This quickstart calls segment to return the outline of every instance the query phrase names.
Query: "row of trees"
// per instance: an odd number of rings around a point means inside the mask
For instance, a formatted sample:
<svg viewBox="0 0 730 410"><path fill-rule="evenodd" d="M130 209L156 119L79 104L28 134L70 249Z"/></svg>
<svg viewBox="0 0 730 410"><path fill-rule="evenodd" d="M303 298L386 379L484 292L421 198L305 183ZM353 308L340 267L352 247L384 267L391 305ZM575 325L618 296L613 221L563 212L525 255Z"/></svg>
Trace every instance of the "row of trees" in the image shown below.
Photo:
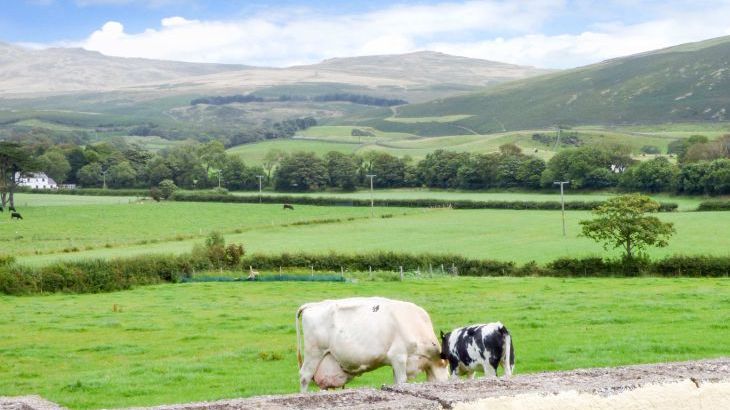
<svg viewBox="0 0 730 410"><path fill-rule="evenodd" d="M570 181L573 189L597 189L616 188L632 192L669 192L681 194L700 194L717 195L730 194L730 157L675 164L664 156L645 161L636 161L631 158L629 149L618 146L587 146L561 151L546 162L539 158L525 154L514 144L504 144L497 153L483 154L460 153L441 150L434 151L417 163L407 157L400 158L381 152L368 152L362 155L348 155L332 151L321 158L312 153L274 154L276 161L264 163L269 171L276 166L273 182L275 189L286 191L308 191L334 188L349 190L368 185L367 175L376 175L376 186L385 188L400 187L422 187L456 189L477 189L510 188L536 189L552 187L554 181Z"/></svg>
<svg viewBox="0 0 730 410"><path fill-rule="evenodd" d="M260 175L262 184L283 191L315 191L329 188L347 190L369 185L368 175L375 175L375 186L383 188L406 187L424 187L454 189L477 189L510 188L537 189L551 187L554 181L571 181L572 189L593 189L618 188L628 191L721 195L730 193L730 156L717 147L729 141L730 137L711 142L691 144L678 165L662 157L640 162L632 159L628 148L617 146L583 146L560 151L548 161L524 153L514 144L503 144L498 152L485 154L462 153L440 150L430 153L420 162L407 157L399 158L383 152L371 151L358 155L330 152L321 157L309 152L285 153L274 149L265 155L262 166L246 166L238 156L227 154L222 142L190 143L154 153L122 140L86 145L22 146L4 141L3 152L26 153L28 158L11 165L7 156L1 157L4 192L8 191L11 176L18 170L43 171L59 183L73 183L84 187L143 188L157 185L164 180L172 180L178 187L191 189L221 186L231 190L258 189ZM691 162L687 153L700 152L699 146L703 153L713 149L719 158Z"/></svg>
<svg viewBox="0 0 730 410"><path fill-rule="evenodd" d="M23 146L17 143L3 142L0 148L0 166L4 183L0 188L5 192L9 192L15 172L28 173L42 171L58 183L77 184L83 187L144 188L157 185L164 180L172 180L176 186L189 189L214 187L220 185L235 190L244 190L258 187L258 175L265 173L261 167L247 167L238 156L226 154L224 145L216 140L204 144L194 143L182 145L156 153L144 149L137 145L117 141L113 143L103 143L80 146ZM12 163L5 157L23 158Z"/></svg>
<svg viewBox="0 0 730 410"><path fill-rule="evenodd" d="M281 95L275 98L264 98L253 94L203 97L191 100L190 105L208 104L209 105L223 105L235 103L270 102L305 101L328 102L349 102L354 104L380 106L391 106L407 104L407 101L400 99L392 99L361 94L347 93L334 93L330 94L317 95L312 97L300 95Z"/></svg>

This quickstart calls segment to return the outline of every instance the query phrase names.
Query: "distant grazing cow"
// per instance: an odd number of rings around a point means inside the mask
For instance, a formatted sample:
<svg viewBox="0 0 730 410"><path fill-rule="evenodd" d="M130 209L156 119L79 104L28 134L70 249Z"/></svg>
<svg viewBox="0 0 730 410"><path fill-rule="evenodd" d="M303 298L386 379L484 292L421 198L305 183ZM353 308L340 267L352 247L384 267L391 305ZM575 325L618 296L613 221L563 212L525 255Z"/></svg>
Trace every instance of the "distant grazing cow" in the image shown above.
<svg viewBox="0 0 730 410"><path fill-rule="evenodd" d="M287 209L294 210L294 207L290 204L285 204L287 203L283 204L283 209Z"/></svg>
<svg viewBox="0 0 730 410"><path fill-rule="evenodd" d="M16 212L11 212L11 220L14 219L21 220L23 219L20 213Z"/></svg>
<svg viewBox="0 0 730 410"><path fill-rule="evenodd" d="M388 365L392 366L395 384L403 383L425 370L428 380L444 381L449 378L445 361L440 359L438 341L435 336L430 318L426 311L412 303L377 297L363 298L359 297L337 300L330 300L302 305L297 311L295 318L301 391L306 392L309 384L313 379L321 389L341 387L355 376ZM299 322L300 317L303 332L304 354L303 362Z"/></svg>
<svg viewBox="0 0 730 410"><path fill-rule="evenodd" d="M14 206L9 206L9 211L16 212L16 210Z"/></svg>
<svg viewBox="0 0 730 410"><path fill-rule="evenodd" d="M473 380L475 370L481 365L486 376L496 377L500 362L504 370L504 375L508 377L512 375L515 360L513 347L510 333L501 322L486 324L478 324L455 329L445 334L441 333L442 345L441 358L448 361L452 377L459 375L467 374L469 378Z"/></svg>
<svg viewBox="0 0 730 410"><path fill-rule="evenodd" d="M2 206L0 206L0 213L4 212L4 210Z"/></svg>

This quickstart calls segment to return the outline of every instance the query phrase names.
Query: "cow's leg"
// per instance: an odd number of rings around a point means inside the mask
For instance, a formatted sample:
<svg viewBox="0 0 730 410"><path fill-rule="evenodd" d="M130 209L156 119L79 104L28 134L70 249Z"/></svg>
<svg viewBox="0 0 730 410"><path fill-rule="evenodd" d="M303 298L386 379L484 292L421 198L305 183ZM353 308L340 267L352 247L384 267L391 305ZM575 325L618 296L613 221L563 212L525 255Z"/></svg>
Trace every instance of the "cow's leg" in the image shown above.
<svg viewBox="0 0 730 410"><path fill-rule="evenodd" d="M394 384L401 384L407 382L407 354L393 351L389 351L387 355L391 365L393 369L394 380Z"/></svg>
<svg viewBox="0 0 730 410"><path fill-rule="evenodd" d="M469 380L473 380L475 377L475 372L476 374L475 370L469 370L468 374L468 378Z"/></svg>
<svg viewBox="0 0 730 410"><path fill-rule="evenodd" d="M497 368L495 365L494 367L487 361L482 361L482 366L484 370L485 378L496 378L497 376Z"/></svg>
<svg viewBox="0 0 730 410"><path fill-rule="evenodd" d="M313 352L307 352L301 368L299 372L300 376L300 391L303 393L307 392L309 383L311 382L316 371L318 367L324 356L324 352L319 352L315 351Z"/></svg>

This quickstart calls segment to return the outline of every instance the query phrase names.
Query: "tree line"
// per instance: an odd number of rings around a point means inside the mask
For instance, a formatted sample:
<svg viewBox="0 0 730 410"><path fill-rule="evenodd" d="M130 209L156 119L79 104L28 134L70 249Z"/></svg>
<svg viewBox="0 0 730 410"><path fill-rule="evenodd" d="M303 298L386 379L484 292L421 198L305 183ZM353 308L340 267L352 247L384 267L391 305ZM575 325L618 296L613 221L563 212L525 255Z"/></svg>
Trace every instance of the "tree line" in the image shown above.
<svg viewBox="0 0 730 410"><path fill-rule="evenodd" d="M192 189L220 187L232 190L254 190L261 186L281 191L314 191L333 189L346 191L369 186L369 175L374 175L374 185L379 188L420 187L473 190L514 188L535 190L553 187L553 181L570 181L570 188L595 190L610 188L633 192L668 192L680 194L694 194L721 195L730 194L730 135L714 141L698 138L684 140L675 164L663 156L644 161L632 160L629 148L618 146L583 146L561 150L548 161L525 153L515 144L503 144L498 152L483 154L435 150L418 162L409 157L397 157L384 152L370 151L360 154L349 154L333 151L321 156L308 152L288 153L276 150L267 151L260 166L248 166L237 156L226 153L224 144L217 140L204 143L191 143L153 152L120 139L81 146L70 144L22 144L14 142L0 142L0 193L5 197L14 190L16 173L43 171L58 183L76 184L82 187L135 188L149 188L169 179L177 187Z"/></svg>
<svg viewBox="0 0 730 410"><path fill-rule="evenodd" d="M503 144L496 153L480 154L436 150L417 162L406 156L401 158L382 152L370 151L360 155L350 155L331 151L320 158L312 153L269 153L264 165L269 171L273 188L282 191L316 191L330 188L348 190L369 186L368 175L375 175L375 186L383 188L416 187L474 190L514 188L531 190L551 188L555 181L570 181L570 188L584 190L617 189L629 192L662 192L698 195L730 195L730 134L712 142L700 139L683 141L685 150L676 154L676 164L663 155L644 161L634 160L630 154L630 148L618 145L605 145L583 146L561 150L548 161L525 153L515 144ZM273 176L270 171L275 168Z"/></svg>
<svg viewBox="0 0 730 410"><path fill-rule="evenodd" d="M361 94L349 93L334 93L312 96L288 95L284 94L274 98L266 98L258 96L254 94L219 96L213 96L196 98L190 101L190 105L208 104L209 105L225 105L233 103L272 102L306 101L325 102L349 102L354 104L386 107L407 104L408 102L402 99L392 99Z"/></svg>

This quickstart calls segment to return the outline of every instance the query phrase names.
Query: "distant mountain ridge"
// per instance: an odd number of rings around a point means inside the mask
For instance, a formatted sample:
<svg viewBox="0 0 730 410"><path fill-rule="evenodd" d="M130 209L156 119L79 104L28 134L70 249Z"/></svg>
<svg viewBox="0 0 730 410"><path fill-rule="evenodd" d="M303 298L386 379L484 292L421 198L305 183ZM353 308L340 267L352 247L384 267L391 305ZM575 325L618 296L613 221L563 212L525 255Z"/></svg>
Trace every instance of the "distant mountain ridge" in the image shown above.
<svg viewBox="0 0 730 410"><path fill-rule="evenodd" d="M165 94L176 93L243 92L251 92L262 88L296 84L329 83L371 88L384 87L408 87L447 84L458 85L452 89L463 91L472 88L541 74L548 71L533 68L431 52L421 52L398 55L354 57L330 59L317 64L284 68L256 67L241 65L192 63L134 58L109 57L97 52L75 48L52 48L40 50L29 49L0 42L0 92L25 94L45 94L123 90L151 90Z"/></svg>
<svg viewBox="0 0 730 410"><path fill-rule="evenodd" d="M401 107L399 117L463 116L457 121L452 122L448 132L463 133L457 129L469 129L481 133L486 133L562 125L598 124L609 125L707 121L707 122L730 121L730 36L727 36L609 60L583 67L497 85L482 92L437 100L424 104L418 104ZM380 120L367 123L385 130L409 131L407 124Z"/></svg>
<svg viewBox="0 0 730 410"><path fill-rule="evenodd" d="M190 63L134 58L109 57L97 52L76 48L52 48L41 50L28 49L0 42L0 91L12 93L49 93L79 91L101 91L145 84L166 82L182 78L246 69L244 65L210 64Z"/></svg>
<svg viewBox="0 0 730 410"><path fill-rule="evenodd" d="M480 86L538 75L554 71L526 66L522 66L487 60L448 55L444 53L429 51L421 51L396 55L379 55L328 59L314 65L301 67L320 70L329 70L369 76L376 74L383 77L396 78L407 78L414 82L431 84L446 83L470 84Z"/></svg>

